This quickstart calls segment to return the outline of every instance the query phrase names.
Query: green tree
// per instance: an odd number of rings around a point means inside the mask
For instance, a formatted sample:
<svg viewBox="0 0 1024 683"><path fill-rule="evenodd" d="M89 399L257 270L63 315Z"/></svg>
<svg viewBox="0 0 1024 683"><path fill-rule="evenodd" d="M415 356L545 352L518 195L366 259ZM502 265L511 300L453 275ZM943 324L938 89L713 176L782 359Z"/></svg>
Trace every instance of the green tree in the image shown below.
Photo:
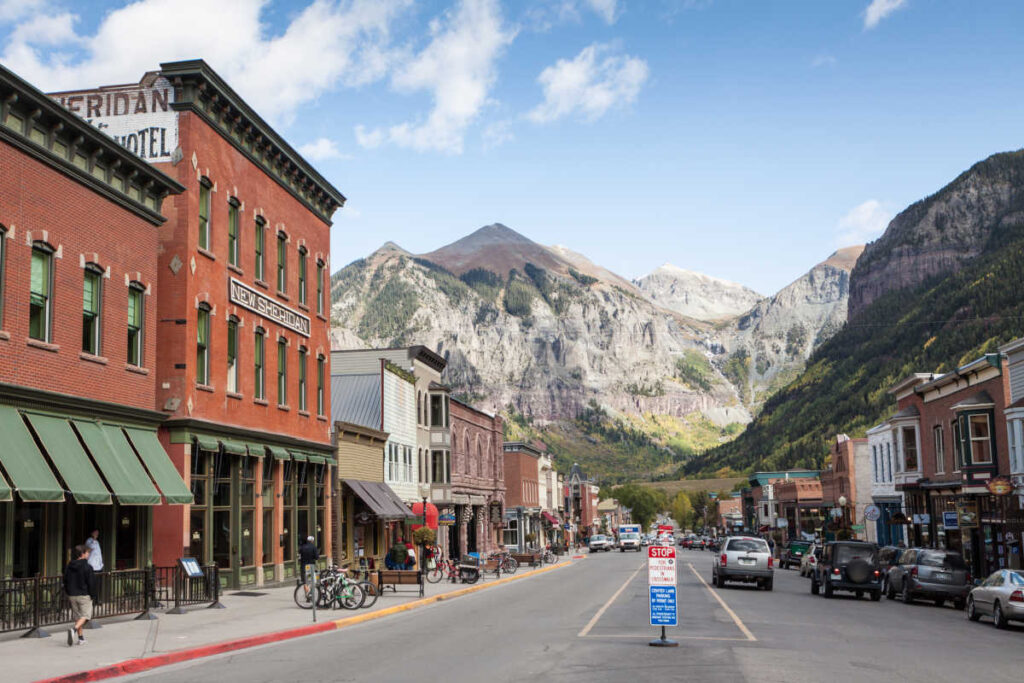
<svg viewBox="0 0 1024 683"><path fill-rule="evenodd" d="M672 517L682 530L691 526L693 511L693 507L688 497L685 492L679 492L673 499L669 510Z"/></svg>
<svg viewBox="0 0 1024 683"><path fill-rule="evenodd" d="M666 496L663 492L634 484L625 485L617 487L612 490L615 499L630 510L633 522L641 525L646 530L654 520L658 513L666 508Z"/></svg>

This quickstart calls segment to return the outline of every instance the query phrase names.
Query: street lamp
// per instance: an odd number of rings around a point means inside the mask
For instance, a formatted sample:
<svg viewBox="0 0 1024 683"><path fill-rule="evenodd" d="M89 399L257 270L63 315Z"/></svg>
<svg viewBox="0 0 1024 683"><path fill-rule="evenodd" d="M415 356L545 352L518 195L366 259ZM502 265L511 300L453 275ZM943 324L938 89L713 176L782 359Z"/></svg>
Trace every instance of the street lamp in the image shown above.
<svg viewBox="0 0 1024 683"><path fill-rule="evenodd" d="M848 500L845 495L841 495L838 500L838 505L840 506L841 516L840 516L842 528L845 529L848 527L847 522L846 511Z"/></svg>

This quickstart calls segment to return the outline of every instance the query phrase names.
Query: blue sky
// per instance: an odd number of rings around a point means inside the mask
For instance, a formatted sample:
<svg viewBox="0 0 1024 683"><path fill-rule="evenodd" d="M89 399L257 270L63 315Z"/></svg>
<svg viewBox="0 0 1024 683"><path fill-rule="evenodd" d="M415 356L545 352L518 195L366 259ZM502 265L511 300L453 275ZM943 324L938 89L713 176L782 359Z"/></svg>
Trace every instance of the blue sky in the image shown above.
<svg viewBox="0 0 1024 683"><path fill-rule="evenodd" d="M390 2L315 0L139 0L133 3L50 0L0 0L0 61L44 89L80 88L135 80L162 61L203 56L350 198L334 219L332 259L336 268L392 240L415 252L429 251L491 222L501 222L544 244L565 244L627 277L641 276L664 262L741 282L763 293L773 293L840 246L876 237L892 215L990 154L1021 147L1024 92L1021 87L1024 3L927 0L609 0Z"/></svg>

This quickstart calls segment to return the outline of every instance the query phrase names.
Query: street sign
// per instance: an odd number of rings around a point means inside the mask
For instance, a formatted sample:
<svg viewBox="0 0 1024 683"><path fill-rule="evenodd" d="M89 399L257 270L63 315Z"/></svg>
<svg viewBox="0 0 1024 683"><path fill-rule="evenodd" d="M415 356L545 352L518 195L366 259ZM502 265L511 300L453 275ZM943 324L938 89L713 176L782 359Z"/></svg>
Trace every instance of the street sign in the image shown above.
<svg viewBox="0 0 1024 683"><path fill-rule="evenodd" d="M879 520L881 515L881 511L878 505L870 504L865 507L864 512L864 516L865 520L873 522Z"/></svg>
<svg viewBox="0 0 1024 683"><path fill-rule="evenodd" d="M955 511L943 511L942 515L943 517L943 528L947 530L955 529L959 529L959 514Z"/></svg>
<svg viewBox="0 0 1024 683"><path fill-rule="evenodd" d="M676 549L672 546L648 546L648 570L649 586L676 586Z"/></svg>
<svg viewBox="0 0 1024 683"><path fill-rule="evenodd" d="M676 585L668 586L650 585L649 589L650 597L650 625L655 626L677 626L677 618Z"/></svg>

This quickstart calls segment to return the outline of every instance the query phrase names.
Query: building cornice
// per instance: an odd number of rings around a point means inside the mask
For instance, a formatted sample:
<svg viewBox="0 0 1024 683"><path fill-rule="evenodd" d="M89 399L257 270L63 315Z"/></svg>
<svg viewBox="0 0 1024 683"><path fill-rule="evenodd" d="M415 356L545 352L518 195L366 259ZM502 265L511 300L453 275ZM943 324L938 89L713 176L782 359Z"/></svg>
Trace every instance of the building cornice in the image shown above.
<svg viewBox="0 0 1024 683"><path fill-rule="evenodd" d="M165 421L162 426L170 430L192 433L215 434L221 434L238 437L243 440L252 441L289 447L312 450L328 455L333 456L334 446L330 443L311 441L277 433L268 432L194 418L173 418Z"/></svg>
<svg viewBox="0 0 1024 683"><path fill-rule="evenodd" d="M236 93L206 62L201 59L160 64L160 74L168 79L175 90L173 110L192 112L204 120L225 139L327 224L331 225L333 213L345 203L346 197L322 176Z"/></svg>

